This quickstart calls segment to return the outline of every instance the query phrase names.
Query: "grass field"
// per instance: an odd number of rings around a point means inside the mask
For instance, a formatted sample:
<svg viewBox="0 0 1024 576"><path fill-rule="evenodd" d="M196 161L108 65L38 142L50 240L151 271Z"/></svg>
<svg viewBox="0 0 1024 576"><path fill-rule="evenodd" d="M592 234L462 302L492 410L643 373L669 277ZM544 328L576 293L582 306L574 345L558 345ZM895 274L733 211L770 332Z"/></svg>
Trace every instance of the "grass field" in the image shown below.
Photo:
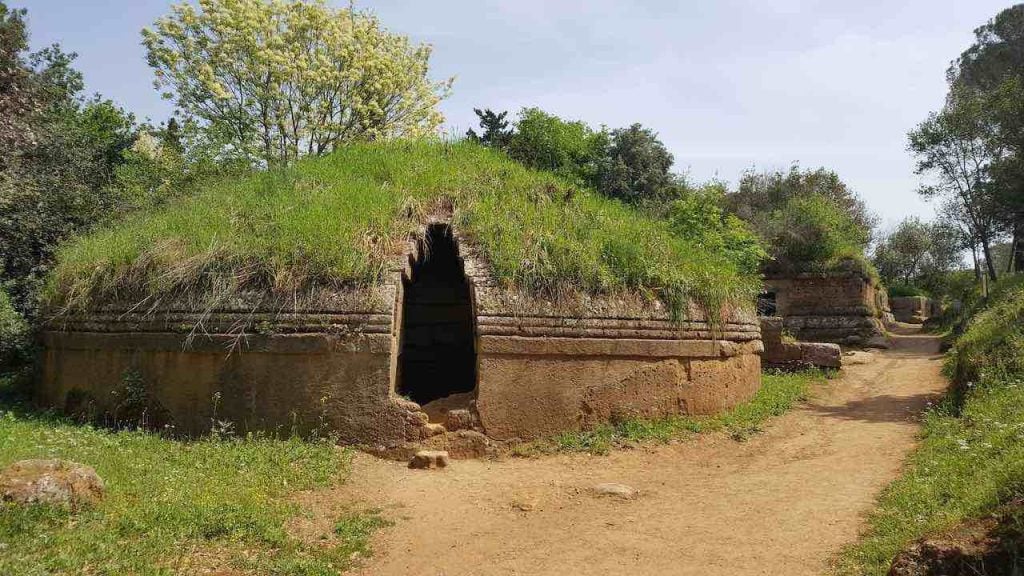
<svg viewBox="0 0 1024 576"><path fill-rule="evenodd" d="M894 556L910 542L923 536L939 533L962 522L992 513L1007 503L1024 501L1024 288L1019 281L993 292L991 304L972 318L947 359L946 370L954 381L955 389L944 401L926 414L921 445L907 464L904 474L883 492L876 510L870 515L868 531L857 544L845 550L838 563L839 574L885 575ZM1019 533L1024 533L1024 508L1018 508Z"/></svg>
<svg viewBox="0 0 1024 576"><path fill-rule="evenodd" d="M168 440L151 433L130 431L115 432L77 424L25 410L11 395L9 378L0 382L0 469L16 460L31 458L62 458L92 466L107 484L107 496L97 506L72 514L60 507L0 505L0 574L27 576L62 574L151 575L200 573L205 569L234 567L245 573L303 576L336 574L367 551L368 537L384 521L371 510L354 509L336 519L334 532L318 542L305 542L289 534L285 524L297 515L310 513L289 501L289 495L302 490L331 486L344 480L349 455L331 442L280 441L261 438L225 439L209 438L192 442Z"/></svg>
<svg viewBox="0 0 1024 576"><path fill-rule="evenodd" d="M604 425L590 431L565 433L548 439L531 442L517 447L515 453L521 456L527 456L558 452L588 452L594 454L606 454L612 447L638 442L668 442L698 433L724 431L738 441L742 441L761 430L760 426L771 417L781 415L789 410L797 403L806 399L811 386L830 377L831 373L814 370L793 373L781 372L766 373L762 377L762 386L751 401L739 405L719 415L704 417L681 416L655 420L644 420L632 419L617 423Z"/></svg>
<svg viewBox="0 0 1024 576"><path fill-rule="evenodd" d="M289 295L314 288L370 284L380 279L386 267L406 250L406 241L430 214L452 211L453 222L490 263L499 282L536 293L613 293L629 290L660 298L679 313L689 297L713 313L726 301L752 302L758 283L754 276L741 273L725 251L708 248L674 235L666 222L655 220L623 204L572 186L550 174L528 170L499 154L471 143L392 142L349 146L327 157L305 159L284 170L211 182L200 193L133 216L111 228L72 242L62 249L44 296L51 309L85 307L110 300L139 301L167 296L200 296L197 306L207 305L210 297L227 297L248 291Z"/></svg>

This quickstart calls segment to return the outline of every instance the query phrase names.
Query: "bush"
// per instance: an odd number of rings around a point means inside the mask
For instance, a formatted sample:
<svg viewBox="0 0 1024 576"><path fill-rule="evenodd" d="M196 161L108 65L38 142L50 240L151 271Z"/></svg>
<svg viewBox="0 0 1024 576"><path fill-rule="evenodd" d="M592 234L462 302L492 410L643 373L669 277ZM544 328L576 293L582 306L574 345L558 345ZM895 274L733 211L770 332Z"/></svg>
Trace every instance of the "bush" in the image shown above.
<svg viewBox="0 0 1024 576"><path fill-rule="evenodd" d="M10 366L23 359L28 343L28 325L19 313L14 308L6 293L0 288L0 369Z"/></svg>
<svg viewBox="0 0 1024 576"><path fill-rule="evenodd" d="M608 135L604 130L594 131L583 121L567 121L536 108L525 108L520 112L516 125L516 130L508 139L508 154L526 167L553 172L578 185L594 187L598 178L599 165L603 160L608 143Z"/></svg>
<svg viewBox="0 0 1024 576"><path fill-rule="evenodd" d="M824 169L804 172L794 165L788 172L779 171L760 173L748 172L743 175L736 190L724 196L729 211L748 223L769 247L771 261L766 267L767 272L793 273L806 272L824 272L838 269L858 271L873 278L877 277L874 267L865 261L864 252L870 241L875 220L859 197L843 183L835 173Z"/></svg>
<svg viewBox="0 0 1024 576"><path fill-rule="evenodd" d="M1024 276L1013 276L1005 279L994 287L986 304L981 304L981 308L966 324L964 333L957 341L946 363L946 370L956 384L963 385L999 382L1012 378L1024 377Z"/></svg>
<svg viewBox="0 0 1024 576"><path fill-rule="evenodd" d="M928 294L922 289L916 286L904 284L894 284L887 287L888 295L892 298L899 297L928 296Z"/></svg>
<svg viewBox="0 0 1024 576"><path fill-rule="evenodd" d="M868 231L861 227L832 201L820 194L791 198L774 217L769 229L769 241L775 261L771 267L787 270L808 271L840 266L844 261L863 260L863 251L869 239Z"/></svg>
<svg viewBox="0 0 1024 576"><path fill-rule="evenodd" d="M746 223L734 215L725 213L721 206L725 193L725 187L720 184L710 184L697 189L683 189L678 199L668 205L666 217L676 235L699 246L704 249L724 253L746 273L756 274L767 253L759 238L747 227Z"/></svg>

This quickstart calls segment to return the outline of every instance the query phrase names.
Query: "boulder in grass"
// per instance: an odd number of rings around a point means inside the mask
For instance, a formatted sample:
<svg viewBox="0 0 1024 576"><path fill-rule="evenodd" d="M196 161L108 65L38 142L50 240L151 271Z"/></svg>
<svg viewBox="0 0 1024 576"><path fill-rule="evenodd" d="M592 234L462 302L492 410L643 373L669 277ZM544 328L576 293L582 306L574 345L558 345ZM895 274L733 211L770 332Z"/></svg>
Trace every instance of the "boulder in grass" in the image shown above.
<svg viewBox="0 0 1024 576"><path fill-rule="evenodd" d="M67 461L55 459L20 460L0 471L0 501L24 505L41 504L64 506L76 509L82 506L94 504L101 500L105 492L104 482L91 467Z"/></svg>

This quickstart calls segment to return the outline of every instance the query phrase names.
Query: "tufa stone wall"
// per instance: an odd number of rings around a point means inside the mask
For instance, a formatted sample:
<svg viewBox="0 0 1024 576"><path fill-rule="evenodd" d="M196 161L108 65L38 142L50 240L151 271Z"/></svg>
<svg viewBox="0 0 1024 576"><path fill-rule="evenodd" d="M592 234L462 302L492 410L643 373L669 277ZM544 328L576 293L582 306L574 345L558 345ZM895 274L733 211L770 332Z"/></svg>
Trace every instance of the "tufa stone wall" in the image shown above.
<svg viewBox="0 0 1024 576"><path fill-rule="evenodd" d="M849 272L836 273L805 273L784 277L765 277L765 290L775 296L775 316L782 316L785 329L799 340L866 346L885 345L885 331L884 326L888 313L888 300L883 291L860 274Z"/></svg>
<svg viewBox="0 0 1024 576"><path fill-rule="evenodd" d="M912 296L908 297L895 297L891 299L892 305L892 312L896 321L905 323L918 324L922 324L930 318L941 314L938 304L929 298L922 296Z"/></svg>
<svg viewBox="0 0 1024 576"><path fill-rule="evenodd" d="M809 367L832 369L839 369L842 365L841 348L835 343L818 343L791 341L786 338L783 317L760 317L761 334L764 347L762 362L765 367L788 369L797 369Z"/></svg>

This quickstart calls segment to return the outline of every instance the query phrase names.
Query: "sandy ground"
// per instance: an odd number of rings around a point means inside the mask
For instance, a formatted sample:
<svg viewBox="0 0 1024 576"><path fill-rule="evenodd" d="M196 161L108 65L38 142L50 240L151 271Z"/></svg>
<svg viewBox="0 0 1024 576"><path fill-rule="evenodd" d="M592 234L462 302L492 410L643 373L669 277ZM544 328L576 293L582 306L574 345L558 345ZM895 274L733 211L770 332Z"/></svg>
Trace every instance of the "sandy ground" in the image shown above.
<svg viewBox="0 0 1024 576"><path fill-rule="evenodd" d="M917 428L916 415L945 388L935 339L908 334L899 336L895 350L859 358L840 377L819 389L809 403L767 424L765 432L741 443L717 434L677 444L616 451L608 456L566 455L497 461L456 461L448 470L415 472L400 464L358 454L348 484L314 499L327 515L342 502L378 507L396 524L377 533L373 545L375 553L356 573L366 575L409 575L724 574L822 574L843 545L854 540L880 489L898 474L903 459L914 446ZM638 498L627 500L594 494L591 487L605 481L625 484L642 491Z"/></svg>

